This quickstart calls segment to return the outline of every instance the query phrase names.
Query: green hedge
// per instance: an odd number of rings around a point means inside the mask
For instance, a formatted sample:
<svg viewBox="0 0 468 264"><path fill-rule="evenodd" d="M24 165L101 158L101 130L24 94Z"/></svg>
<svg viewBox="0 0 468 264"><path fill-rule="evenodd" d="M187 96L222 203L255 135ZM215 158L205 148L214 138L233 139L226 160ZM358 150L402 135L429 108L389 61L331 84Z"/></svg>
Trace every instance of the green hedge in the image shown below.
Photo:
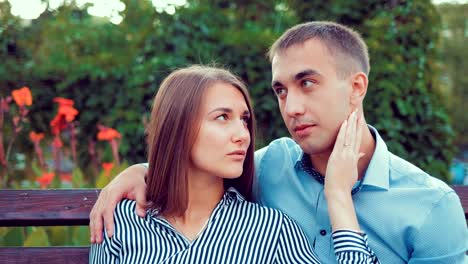
<svg viewBox="0 0 468 264"><path fill-rule="evenodd" d="M123 13L125 18L121 24L113 25L104 20L91 17L71 4L53 12L46 12L28 26L21 26L19 20L7 15L9 2L0 2L0 55L3 62L0 66L0 84L3 96L10 89L25 85L31 86L35 98L31 126L38 131L46 131L53 114L52 97L59 96L74 99L79 110L80 142L85 142L96 133L96 122L117 128L123 135L121 153L126 161L135 162L145 160L145 148L142 121L148 113L152 98L161 80L173 69L193 63L215 63L226 66L241 76L249 84L258 120L258 148L274 138L288 134L277 108L276 99L270 88L271 73L269 63L265 56L268 47L285 29L299 22L314 20L331 20L349 25L361 32L369 45L372 65L369 89L365 104L367 120L382 133L392 151L416 164L437 177L448 181L448 168L454 152L452 145L453 133L446 111L441 102L438 90L436 62L440 21L434 6L428 0L392 1L335 1L331 4L323 1L200 1L191 1L184 7L178 7L175 16L156 12L149 1L125 0L126 9ZM82 163L87 164L86 144L80 145Z"/></svg>

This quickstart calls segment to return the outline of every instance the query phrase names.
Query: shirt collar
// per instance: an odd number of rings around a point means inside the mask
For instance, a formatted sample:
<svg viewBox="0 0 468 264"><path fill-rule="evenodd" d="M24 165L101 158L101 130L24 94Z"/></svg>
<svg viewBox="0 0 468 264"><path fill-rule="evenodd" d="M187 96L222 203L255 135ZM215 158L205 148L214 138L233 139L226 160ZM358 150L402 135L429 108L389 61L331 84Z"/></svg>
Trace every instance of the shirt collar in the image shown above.
<svg viewBox="0 0 468 264"><path fill-rule="evenodd" d="M295 164L295 168L304 171L308 174L314 177L316 181L323 185L325 180L325 177L321 174L314 168L309 155L308 154L301 151L302 153L299 157Z"/></svg>
<svg viewBox="0 0 468 264"><path fill-rule="evenodd" d="M366 171L364 180L363 185L371 186L387 190L389 189L389 182L390 178L389 171L390 155L387 147L385 143L375 128L369 125L368 127L374 137L376 142L376 146L370 162Z"/></svg>
<svg viewBox="0 0 468 264"><path fill-rule="evenodd" d="M245 198L233 187L229 187L225 192L220 202L218 203L221 205L228 205L234 202L241 202L245 200ZM157 209L151 209L147 210L147 217L151 217L162 218L159 214L159 210Z"/></svg>
<svg viewBox="0 0 468 264"><path fill-rule="evenodd" d="M223 197L223 201L228 202L238 201L241 202L245 200L245 198L233 187L229 187L226 191Z"/></svg>
<svg viewBox="0 0 468 264"><path fill-rule="evenodd" d="M364 186L372 186L383 189L388 190L389 188L389 153L386 145L376 129L372 126L368 125L368 127L376 142L376 146L370 162L365 174L362 184ZM311 163L309 155L305 153L301 150L301 155L299 155L295 162L295 168L300 169L304 171L313 176L319 183L324 184L324 177L314 169Z"/></svg>

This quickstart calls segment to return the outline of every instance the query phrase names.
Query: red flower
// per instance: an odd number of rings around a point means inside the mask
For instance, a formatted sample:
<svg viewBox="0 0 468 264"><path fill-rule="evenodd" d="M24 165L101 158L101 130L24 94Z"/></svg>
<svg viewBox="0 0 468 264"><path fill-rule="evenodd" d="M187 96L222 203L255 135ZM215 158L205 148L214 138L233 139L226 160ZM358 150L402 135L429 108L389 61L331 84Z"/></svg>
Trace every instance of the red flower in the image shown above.
<svg viewBox="0 0 468 264"><path fill-rule="evenodd" d="M43 173L36 181L37 181L40 185L43 189L50 185L55 175L53 172L48 172L50 173L44 172Z"/></svg>
<svg viewBox="0 0 468 264"><path fill-rule="evenodd" d="M55 102L59 104L59 106L72 106L74 105L74 101L66 98L58 97L56 97L52 100Z"/></svg>
<svg viewBox="0 0 468 264"><path fill-rule="evenodd" d="M105 127L103 128L99 128L102 129L98 132L97 137L97 139L103 141L110 141L117 138L121 139L121 135L117 130L110 128Z"/></svg>
<svg viewBox="0 0 468 264"><path fill-rule="evenodd" d="M104 162L103 164L102 162L102 167L104 171L104 175L109 178L110 172L114 166L114 163L110 162Z"/></svg>
<svg viewBox="0 0 468 264"><path fill-rule="evenodd" d="M54 117L54 118L50 123L50 124L52 131L53 134L56 135L60 134L60 132L66 128L67 124L64 116L59 114Z"/></svg>
<svg viewBox="0 0 468 264"><path fill-rule="evenodd" d="M51 123L52 128L55 128L55 132L59 132L65 128L67 123L61 124L65 121L69 123L73 121L77 115L78 115L79 111L73 107L74 103L74 101L69 99L60 97L57 97L52 100L57 103L58 103L58 111L57 115ZM54 124L52 124L53 121Z"/></svg>
<svg viewBox="0 0 468 264"><path fill-rule="evenodd" d="M26 105L29 106L32 104L32 95L30 89L27 87L23 87L19 89L17 89L12 91L12 95L13 99L17 105L21 107Z"/></svg>
<svg viewBox="0 0 468 264"><path fill-rule="evenodd" d="M64 116L65 120L68 122L69 122L73 121L78 113L79 113L78 110L71 106L67 105L59 105L58 114Z"/></svg>
<svg viewBox="0 0 468 264"><path fill-rule="evenodd" d="M34 143L39 142L44 138L44 133L37 133L33 131L32 130L29 134L29 136L30 140Z"/></svg>
<svg viewBox="0 0 468 264"><path fill-rule="evenodd" d="M72 180L72 174L70 173L61 173L60 176L61 181L63 182L70 183Z"/></svg>

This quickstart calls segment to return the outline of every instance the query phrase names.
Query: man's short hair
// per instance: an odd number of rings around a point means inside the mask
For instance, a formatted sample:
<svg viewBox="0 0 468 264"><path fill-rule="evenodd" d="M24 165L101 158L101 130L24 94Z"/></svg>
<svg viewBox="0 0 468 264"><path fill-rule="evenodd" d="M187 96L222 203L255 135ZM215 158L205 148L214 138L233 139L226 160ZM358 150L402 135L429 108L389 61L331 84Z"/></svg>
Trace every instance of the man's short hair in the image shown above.
<svg viewBox="0 0 468 264"><path fill-rule="evenodd" d="M319 21L315 22L309 22L297 25L287 30L280 38L276 40L270 48L268 54L270 61L272 61L274 56L278 53L283 51L295 44L302 44L308 40L314 38L323 42L335 60L337 75L343 78L358 71L362 71L368 75L370 70L369 58L367 45L365 43L360 34L348 27L337 23L325 21Z"/></svg>

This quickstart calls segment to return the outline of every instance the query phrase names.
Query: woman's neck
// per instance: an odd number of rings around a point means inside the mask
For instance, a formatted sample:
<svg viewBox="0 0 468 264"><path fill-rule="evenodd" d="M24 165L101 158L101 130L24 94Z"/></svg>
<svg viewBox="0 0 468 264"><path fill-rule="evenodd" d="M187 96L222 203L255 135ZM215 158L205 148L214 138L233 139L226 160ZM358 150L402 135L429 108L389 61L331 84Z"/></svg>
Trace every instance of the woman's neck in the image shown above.
<svg viewBox="0 0 468 264"><path fill-rule="evenodd" d="M192 175L189 177L188 200L187 209L184 214L184 218L190 218L194 216L210 215L213 210L219 202L225 193L223 179L219 177L209 176Z"/></svg>
<svg viewBox="0 0 468 264"><path fill-rule="evenodd" d="M223 196L225 191L224 188L223 179L219 177L200 175L193 175L189 175L188 190L188 201L187 208L183 214L179 216L173 215L164 216L174 227L177 230L190 240L195 239L199 233L203 230L211 214Z"/></svg>

